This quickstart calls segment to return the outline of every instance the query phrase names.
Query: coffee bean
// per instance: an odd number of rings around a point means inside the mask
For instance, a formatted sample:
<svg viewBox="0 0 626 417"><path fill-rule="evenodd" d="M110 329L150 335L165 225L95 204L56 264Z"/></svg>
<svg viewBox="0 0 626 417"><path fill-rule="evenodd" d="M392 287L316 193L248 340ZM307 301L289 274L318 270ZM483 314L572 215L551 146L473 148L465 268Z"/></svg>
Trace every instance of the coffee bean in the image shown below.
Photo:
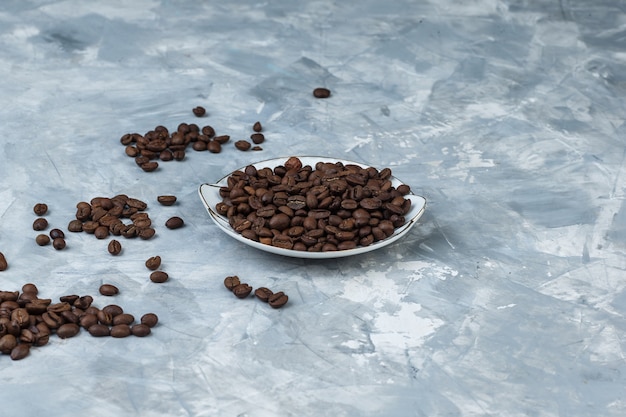
<svg viewBox="0 0 626 417"><path fill-rule="evenodd" d="M12 334L6 334L1 337L0 338L0 353L9 354L10 354L13 349L18 345L18 342L16 336Z"/></svg>
<svg viewBox="0 0 626 417"><path fill-rule="evenodd" d="M110 233L109 228L105 226L98 226L94 231L94 236L98 239L104 239L108 237Z"/></svg>
<svg viewBox="0 0 626 417"><path fill-rule="evenodd" d="M329 89L320 87L321 88L315 88L313 91L313 93L314 97L319 98L326 98L330 97L331 93Z"/></svg>
<svg viewBox="0 0 626 417"><path fill-rule="evenodd" d="M75 219L75 220L70 221L68 225L68 230L71 232L82 232L83 230L83 223L79 220Z"/></svg>
<svg viewBox="0 0 626 417"><path fill-rule="evenodd" d="M36 203L33 209L34 213L38 216L42 216L46 214L48 210L48 206L46 204L42 203Z"/></svg>
<svg viewBox="0 0 626 417"><path fill-rule="evenodd" d="M281 291L271 295L268 299L268 301L269 305L273 308L280 308L286 304L288 300L288 296Z"/></svg>
<svg viewBox="0 0 626 417"><path fill-rule="evenodd" d="M242 151L246 151L250 149L251 145L248 141L244 140L239 140L235 142L235 146L238 150Z"/></svg>
<svg viewBox="0 0 626 417"><path fill-rule="evenodd" d="M144 228L139 231L139 237L143 240L147 240L151 238L155 235L156 232L155 229L151 228Z"/></svg>
<svg viewBox="0 0 626 417"><path fill-rule="evenodd" d="M48 222L45 218L41 217L36 219L35 220L32 227L34 231L41 231L46 229L48 226Z"/></svg>
<svg viewBox="0 0 626 417"><path fill-rule="evenodd" d="M107 248L109 253L112 255L118 255L121 253L122 247L120 242L114 239L109 242L109 243Z"/></svg>
<svg viewBox="0 0 626 417"><path fill-rule="evenodd" d="M162 271L155 271L150 274L150 280L155 283L162 283L166 282L169 278L169 276L166 272Z"/></svg>
<svg viewBox="0 0 626 417"><path fill-rule="evenodd" d="M65 237L64 233L61 229L55 228L51 230L49 234L52 239L60 238L64 238Z"/></svg>
<svg viewBox="0 0 626 417"><path fill-rule="evenodd" d="M137 337L143 337L147 336L151 333L151 329L148 325L144 324L136 324L131 327L131 334Z"/></svg>
<svg viewBox="0 0 626 417"><path fill-rule="evenodd" d="M98 319L97 315L93 314L84 314L80 319L80 326L87 330L92 326L98 324Z"/></svg>
<svg viewBox="0 0 626 417"><path fill-rule="evenodd" d="M61 338L64 339L76 336L79 332L80 328L77 324L73 323L66 323L62 325L56 330L56 334Z"/></svg>
<svg viewBox="0 0 626 417"><path fill-rule="evenodd" d="M208 125L201 128L202 135L206 136L209 139L214 138L216 133L213 127Z"/></svg>
<svg viewBox="0 0 626 417"><path fill-rule="evenodd" d="M176 203L177 199L177 197L173 195L162 195L157 197L157 200L161 205L166 206L171 206Z"/></svg>
<svg viewBox="0 0 626 417"><path fill-rule="evenodd" d="M117 315L113 317L113 325L117 325L121 324L132 325L135 320L134 316L130 314L126 313L122 313Z"/></svg>
<svg viewBox="0 0 626 417"><path fill-rule="evenodd" d="M231 291L238 285L241 283L239 277L235 275L236 276L229 276L224 279L224 284L227 289Z"/></svg>
<svg viewBox="0 0 626 417"><path fill-rule="evenodd" d="M102 311L109 314L114 318L119 315L124 313L123 309L119 306L114 304L110 304L102 308Z"/></svg>
<svg viewBox="0 0 626 417"><path fill-rule="evenodd" d="M6 259L3 253L1 251L0 253L0 271L4 271L8 268L8 264Z"/></svg>
<svg viewBox="0 0 626 417"><path fill-rule="evenodd" d="M123 338L127 337L131 335L131 329L129 325L127 324L119 324L111 327L110 332L110 336L116 338Z"/></svg>
<svg viewBox="0 0 626 417"><path fill-rule="evenodd" d="M145 265L148 269L152 270L156 270L160 267L161 263L161 257L159 256L154 256L145 261Z"/></svg>
<svg viewBox="0 0 626 417"><path fill-rule="evenodd" d="M230 136L228 135L219 135L221 136L216 136L212 139L221 145L223 145L228 142L229 142L230 138Z"/></svg>
<svg viewBox="0 0 626 417"><path fill-rule="evenodd" d="M32 283L27 283L22 286L22 292L25 293L31 293L37 295L38 293L38 289L36 285Z"/></svg>
<svg viewBox="0 0 626 417"><path fill-rule="evenodd" d="M206 113L206 112L205 108L201 106L194 107L192 111L195 116L200 117L204 116Z"/></svg>
<svg viewBox="0 0 626 417"><path fill-rule="evenodd" d="M166 221L165 226L169 229L177 229L183 226L184 222L182 218L175 216L170 218Z"/></svg>
<svg viewBox="0 0 626 417"><path fill-rule="evenodd" d="M97 324L92 325L87 329L90 334L95 337L102 337L109 336L110 334L110 329L108 325L101 324L97 323Z"/></svg>
<svg viewBox="0 0 626 417"><path fill-rule="evenodd" d="M257 122L255 122L253 126L253 130L256 132L261 132L263 129L261 124L258 120Z"/></svg>
<svg viewBox="0 0 626 417"><path fill-rule="evenodd" d="M118 294L119 293L119 289L115 286L111 284L102 284L99 288L100 295L101 294L105 296L113 296Z"/></svg>
<svg viewBox="0 0 626 417"><path fill-rule="evenodd" d="M54 239L52 244L55 249L57 250L61 250L65 248L66 246L66 241L62 238L58 238Z"/></svg>
<svg viewBox="0 0 626 417"><path fill-rule="evenodd" d="M222 148L220 143L219 142L215 140L212 140L207 144L207 148L209 152L214 153L220 153Z"/></svg>
<svg viewBox="0 0 626 417"><path fill-rule="evenodd" d="M20 360L24 358L29 354L31 345L28 343L21 343L17 345L10 351L10 356L12 360Z"/></svg>
<svg viewBox="0 0 626 417"><path fill-rule="evenodd" d="M254 144L260 144L264 142L265 138L263 134L261 133L255 133L250 136L251 139Z"/></svg>
<svg viewBox="0 0 626 417"><path fill-rule="evenodd" d="M145 325L152 328L153 327L158 323L158 317L156 314L152 313L146 313L141 317L140 322Z"/></svg>
<svg viewBox="0 0 626 417"><path fill-rule="evenodd" d="M259 299L264 302L268 302L269 298L273 295L273 292L269 289L265 287L260 287L255 290L255 296Z"/></svg>
<svg viewBox="0 0 626 417"><path fill-rule="evenodd" d="M108 326L112 325L113 321L113 316L110 314L102 310L97 310L96 315L100 324L106 325Z"/></svg>
<svg viewBox="0 0 626 417"><path fill-rule="evenodd" d="M252 291L252 287L245 283L243 283L236 286L232 289L233 292L236 297L242 299L247 297Z"/></svg>
<svg viewBox="0 0 626 417"><path fill-rule="evenodd" d="M152 162L146 162L142 164L140 166L143 171L147 172L151 172L155 171L158 167L159 166L158 162L154 161L150 161ZM175 155L174 158L176 159Z"/></svg>

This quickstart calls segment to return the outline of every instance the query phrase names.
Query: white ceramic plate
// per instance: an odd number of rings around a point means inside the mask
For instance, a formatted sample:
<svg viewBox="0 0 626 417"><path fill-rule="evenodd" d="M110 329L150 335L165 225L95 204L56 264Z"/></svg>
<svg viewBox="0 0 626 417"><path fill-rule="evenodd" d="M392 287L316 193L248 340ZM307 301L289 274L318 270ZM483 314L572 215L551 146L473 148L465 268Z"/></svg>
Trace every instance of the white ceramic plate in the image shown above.
<svg viewBox="0 0 626 417"><path fill-rule="evenodd" d="M290 257L316 259L328 259L351 256L368 252L384 247L396 241L406 235L425 211L426 202L425 198L412 194L404 197L411 200L411 210L405 215L406 223L401 227L396 229L390 237L367 246L346 250L319 252L309 252L280 248L247 239L232 229L226 217L216 213L215 206L223 200L219 194L219 188L227 185L227 180L231 173L212 184L206 183L200 185L199 190L200 197L211 218L223 232L245 244L264 251ZM304 166L309 165L314 168L317 162L340 162L344 164L352 164L367 168L367 165L341 159L311 156L298 157ZM285 163L289 157L266 160L251 164L258 169L266 167L274 168ZM396 178L391 177L392 184L395 188L403 183ZM237 170L243 172L245 166Z"/></svg>

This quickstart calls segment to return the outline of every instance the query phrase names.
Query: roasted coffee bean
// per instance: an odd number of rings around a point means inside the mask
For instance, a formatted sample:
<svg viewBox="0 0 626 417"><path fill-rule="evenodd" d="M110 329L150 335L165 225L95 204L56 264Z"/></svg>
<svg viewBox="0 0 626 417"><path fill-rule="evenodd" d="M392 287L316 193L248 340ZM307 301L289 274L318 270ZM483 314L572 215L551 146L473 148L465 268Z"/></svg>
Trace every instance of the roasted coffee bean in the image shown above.
<svg viewBox="0 0 626 417"><path fill-rule="evenodd" d="M109 336L110 334L110 329L108 325L98 323L93 325L92 325L87 329L90 334L95 337L102 337Z"/></svg>
<svg viewBox="0 0 626 417"><path fill-rule="evenodd" d="M49 244L50 242L50 238L48 235L44 234L38 234L36 238L36 243L40 246L45 246Z"/></svg>
<svg viewBox="0 0 626 417"><path fill-rule="evenodd" d="M230 136L228 135L219 135L221 136L216 136L212 139L221 145L223 145L228 142L229 142L230 138Z"/></svg>
<svg viewBox="0 0 626 417"><path fill-rule="evenodd" d="M117 240L113 239L109 243L107 248L109 253L112 255L118 255L121 253L122 247L121 243Z"/></svg>
<svg viewBox="0 0 626 417"><path fill-rule="evenodd" d="M220 153L221 151L221 145L218 141L214 140L211 140L207 145L207 150L211 153Z"/></svg>
<svg viewBox="0 0 626 417"><path fill-rule="evenodd" d="M8 268L8 264L4 254L1 251L0 254L0 271L4 271Z"/></svg>
<svg viewBox="0 0 626 417"><path fill-rule="evenodd" d="M259 299L264 302L268 302L269 298L273 295L273 292L269 289L265 287L260 287L255 290L255 296Z"/></svg>
<svg viewBox="0 0 626 417"><path fill-rule="evenodd" d="M144 229L140 229L139 234L138 236L143 240L147 240L151 238L155 235L156 232L154 228L142 228Z"/></svg>
<svg viewBox="0 0 626 417"><path fill-rule="evenodd" d="M93 314L84 314L80 319L80 326L84 328L84 329L88 329L92 326L98 324L98 319L97 315Z"/></svg>
<svg viewBox="0 0 626 417"><path fill-rule="evenodd" d="M251 135L250 138L254 144L260 144L264 142L265 138L263 134L261 133L255 133Z"/></svg>
<svg viewBox="0 0 626 417"><path fill-rule="evenodd" d="M199 152L208 150L207 149L207 143L206 143L202 141L197 141L193 143L192 148L194 150Z"/></svg>
<svg viewBox="0 0 626 417"><path fill-rule="evenodd" d="M151 328L157 325L158 321L158 317L156 314L152 313L147 313L142 316L140 320L141 324L143 324Z"/></svg>
<svg viewBox="0 0 626 417"><path fill-rule="evenodd" d="M44 203L36 203L33 209L34 213L38 216L42 216L46 214L48 210L48 206Z"/></svg>
<svg viewBox="0 0 626 417"><path fill-rule="evenodd" d="M169 278L169 276L166 272L162 271L155 271L150 274L150 280L155 283L162 283L166 282Z"/></svg>
<svg viewBox="0 0 626 417"><path fill-rule="evenodd" d="M74 300L73 306L82 310L87 310L91 305L93 301L93 297L89 295L79 297L75 302Z"/></svg>
<svg viewBox="0 0 626 417"><path fill-rule="evenodd" d="M148 325L144 324L136 324L131 327L131 334L137 337L143 337L147 336L151 333L151 329Z"/></svg>
<svg viewBox="0 0 626 417"><path fill-rule="evenodd" d="M241 283L239 277L235 275L236 276L229 276L224 279L224 284L227 289L231 291L232 291L234 287L235 287Z"/></svg>
<svg viewBox="0 0 626 417"><path fill-rule="evenodd" d="M65 238L64 232L61 229L55 228L51 230L50 230L49 234L52 239L61 238Z"/></svg>
<svg viewBox="0 0 626 417"><path fill-rule="evenodd" d="M185 224L184 223L183 219L177 216L175 216L170 218L166 221L165 226L169 229L177 229L183 226Z"/></svg>
<svg viewBox="0 0 626 417"><path fill-rule="evenodd" d="M109 314L113 317L115 317L119 315L124 313L122 308L119 306L114 304L110 304L102 308L102 311Z"/></svg>
<svg viewBox="0 0 626 417"><path fill-rule="evenodd" d="M156 270L160 267L161 263L161 257L157 255L157 256L150 257L147 261L146 259L145 265L148 269L152 270Z"/></svg>
<svg viewBox="0 0 626 417"><path fill-rule="evenodd" d="M258 120L257 122L255 122L253 126L253 130L256 132L261 132L263 129L261 124Z"/></svg>
<svg viewBox="0 0 626 417"><path fill-rule="evenodd" d="M111 327L110 332L110 336L116 338L123 338L127 337L131 335L131 329L129 325L127 324L119 324Z"/></svg>
<svg viewBox="0 0 626 417"><path fill-rule="evenodd" d="M0 353L9 354L10 354L13 349L18 345L18 341L15 335L11 334L6 334L1 337L0 338Z"/></svg>
<svg viewBox="0 0 626 417"><path fill-rule="evenodd" d="M281 291L271 295L268 299L268 304L273 308L280 308L286 304L288 300L288 296Z"/></svg>
<svg viewBox="0 0 626 417"><path fill-rule="evenodd" d="M70 221L68 225L68 230L71 232L82 232L83 230L83 225L82 221L76 219L71 221Z"/></svg>
<svg viewBox="0 0 626 417"><path fill-rule="evenodd" d="M38 289L36 285L32 283L27 283L22 286L22 292L25 293L31 293L37 295L38 293Z"/></svg>
<svg viewBox="0 0 626 417"><path fill-rule="evenodd" d="M36 219L35 220L32 227L34 231L41 231L46 229L48 226L48 222L45 218L41 217Z"/></svg>
<svg viewBox="0 0 626 417"><path fill-rule="evenodd" d="M204 116L206 113L206 112L205 108L201 106L198 106L194 108L193 107L192 111L195 116L200 117Z"/></svg>
<svg viewBox="0 0 626 417"><path fill-rule="evenodd" d="M58 238L54 239L52 244L55 249L57 250L61 250L65 248L66 246L66 241L62 238Z"/></svg>
<svg viewBox="0 0 626 417"><path fill-rule="evenodd" d="M235 146L238 150L242 151L246 151L250 149L251 147L251 143L245 140L239 140L235 142Z"/></svg>
<svg viewBox="0 0 626 417"><path fill-rule="evenodd" d="M236 286L232 289L233 292L236 297L241 299L245 298L250 295L252 291L252 287L245 283L243 283Z"/></svg>
<svg viewBox="0 0 626 417"><path fill-rule="evenodd" d="M113 296L119 294L119 289L115 286L111 284L102 284L99 288L100 295L101 294L105 296Z"/></svg>
<svg viewBox="0 0 626 417"><path fill-rule="evenodd" d="M329 89L320 87L314 89L313 92L314 97L319 98L326 98L330 97L331 93Z"/></svg>
<svg viewBox="0 0 626 417"><path fill-rule="evenodd" d="M66 323L62 325L56 330L56 333L59 337L63 339L70 338L75 336L79 333L80 329L80 328L77 324L73 323Z"/></svg>
<svg viewBox="0 0 626 417"><path fill-rule="evenodd" d="M113 316L105 311L101 310L97 311L96 315L100 324L106 325L108 326L112 325L113 321Z"/></svg>
<svg viewBox="0 0 626 417"><path fill-rule="evenodd" d="M10 356L12 360L20 360L28 356L30 349L31 345L27 343L21 343L17 345L10 351Z"/></svg>
<svg viewBox="0 0 626 417"><path fill-rule="evenodd" d="M151 162L146 162L142 164L140 166L143 171L147 172L151 172L155 171L158 167L159 166L158 162L154 161L149 161Z"/></svg>
<svg viewBox="0 0 626 417"><path fill-rule="evenodd" d="M177 197L173 195L162 195L157 197L157 200L161 205L166 206L171 206L176 203L177 199Z"/></svg>
<svg viewBox="0 0 626 417"><path fill-rule="evenodd" d="M113 317L113 325L117 325L122 324L130 325L134 323L135 319L133 315L127 313L123 313L117 315Z"/></svg>

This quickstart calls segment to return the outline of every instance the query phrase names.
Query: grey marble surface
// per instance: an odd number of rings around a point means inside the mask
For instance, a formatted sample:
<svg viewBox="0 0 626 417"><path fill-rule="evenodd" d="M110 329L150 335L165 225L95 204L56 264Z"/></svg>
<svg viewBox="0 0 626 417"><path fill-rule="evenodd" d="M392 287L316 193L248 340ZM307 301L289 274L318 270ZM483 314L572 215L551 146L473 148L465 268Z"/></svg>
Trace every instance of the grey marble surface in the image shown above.
<svg viewBox="0 0 626 417"><path fill-rule="evenodd" d="M0 355L0 415L5 416L509 416L623 416L626 412L625 320L626 308L626 146L624 121L626 84L626 3L617 0L327 1L104 1L6 0L0 4L0 248L11 266L0 274L0 290L19 290L24 283L35 282L42 297L92 293L95 305L118 304L134 315L155 311L161 320L148 338L94 338L83 332L72 340L55 338L19 362ZM208 217L197 195L197 186L262 158L312 154L346 159L387 168L428 200L427 211L409 235L392 246L352 258L316 260L286 258L254 250L221 233ZM158 233L151 241L124 240L120 257L109 256L104 242L85 234L69 234L65 251L35 245L33 204L47 202L50 227L66 227L79 201L123 193L146 201ZM184 161L163 163L155 173L143 173L125 153L119 137L128 132L144 133L160 124L174 130L179 123L209 124L234 140L247 138L256 120L265 126L263 152L241 152L228 145L219 155L189 151ZM253 286L286 291L291 300L283 310L273 310L254 299L238 300L222 287L223 277L235 274ZM171 278L166 284L150 283L144 260L158 254ZM111 300L96 293L103 282L117 284L121 293ZM175 214L187 222L180 230L166 230L164 221ZM317 101L310 92L320 85L332 89L332 98ZM159 207L156 195L177 194L177 206ZM190 110L201 104L209 116L197 119Z"/></svg>

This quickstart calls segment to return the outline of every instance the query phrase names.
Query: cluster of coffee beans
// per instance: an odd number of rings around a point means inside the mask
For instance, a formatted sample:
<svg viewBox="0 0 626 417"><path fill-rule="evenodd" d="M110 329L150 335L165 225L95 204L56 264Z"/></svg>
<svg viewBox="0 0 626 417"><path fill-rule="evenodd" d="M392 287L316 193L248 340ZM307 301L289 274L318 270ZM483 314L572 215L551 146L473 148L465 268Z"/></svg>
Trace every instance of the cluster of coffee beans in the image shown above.
<svg viewBox="0 0 626 417"><path fill-rule="evenodd" d="M105 239L111 235L129 238L139 237L144 240L152 238L155 233L151 220L146 212L147 204L139 199L129 197L123 193L112 197L95 197L89 202L84 201L77 203L75 219L69 222L68 227L69 232L83 232L94 235L97 239ZM130 223L124 223L123 219L130 219Z"/></svg>
<svg viewBox="0 0 626 417"><path fill-rule="evenodd" d="M265 287L259 287L254 292L255 296L260 300L269 304L273 308L282 308L288 301L288 297L284 292L280 291L275 293L271 290ZM224 286L238 298L243 299L249 296L252 292L253 288L247 283L242 283L240 279L236 274L232 276L229 276L224 279Z"/></svg>
<svg viewBox="0 0 626 417"><path fill-rule="evenodd" d="M212 153L220 153L224 145L231 140L229 135L217 135L215 129L209 125L201 127L194 123L180 123L175 131L171 132L164 126L160 125L142 135L138 133L126 133L120 139L121 144L125 146L126 155L133 158L138 166L146 172L152 172L159 167L158 161L181 161L185 159L186 151L189 147L198 152L205 151ZM253 150L263 150L259 145L264 142L265 138L261 132L262 128L260 122L256 122L253 126L254 133L249 138L258 146L254 146L247 140L239 140L234 143L235 148L242 151ZM196 107L193 113L200 117L206 114L204 108Z"/></svg>
<svg viewBox="0 0 626 417"><path fill-rule="evenodd" d="M118 338L132 335L144 338L151 333L151 328L157 324L159 318L153 313L148 313L141 317L140 322L136 323L134 316L124 312L120 306L112 304L100 309L92 305L93 296L64 295L60 297L58 303L52 303L52 299L39 298L37 286L29 283L22 286L22 291L0 291L0 353L9 355L14 360L22 359L28 355L32 346L46 346L54 333L60 338L64 339L76 336L83 328L93 336L110 336Z"/></svg>
<svg viewBox="0 0 626 417"><path fill-rule="evenodd" d="M227 185L219 189L222 199L215 207L218 213L227 217L232 228L246 238L280 248L315 252L353 249L359 246L366 246L391 236L397 228L405 224L405 214L411 210L411 200L404 197L410 193L410 187L403 184L397 187L392 186L390 169L365 168L351 164L319 162L313 167L303 165L299 158L291 157L285 163L274 168L258 169L250 164L242 171L235 171L227 180Z"/></svg>
<svg viewBox="0 0 626 417"><path fill-rule="evenodd" d="M53 247L58 250L64 249L66 246L65 235L62 229L54 228L47 234L38 234L35 239L36 243L40 246L46 246L52 241ZM44 203L36 203L33 208L34 213L38 216L34 221L32 226L34 231L42 231L48 228L49 224L46 218L44 217L48 211L48 206Z"/></svg>

